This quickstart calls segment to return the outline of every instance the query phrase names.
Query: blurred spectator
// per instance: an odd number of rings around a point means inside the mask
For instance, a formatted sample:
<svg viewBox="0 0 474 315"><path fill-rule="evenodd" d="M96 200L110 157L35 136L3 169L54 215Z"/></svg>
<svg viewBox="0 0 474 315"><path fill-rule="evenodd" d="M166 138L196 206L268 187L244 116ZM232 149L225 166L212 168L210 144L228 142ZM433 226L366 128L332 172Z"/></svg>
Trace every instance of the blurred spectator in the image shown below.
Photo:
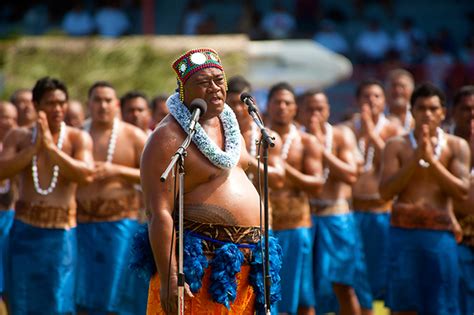
<svg viewBox="0 0 474 315"><path fill-rule="evenodd" d="M185 11L186 12L183 19L183 29L182 31L184 35L193 35L197 34L198 28L200 24L206 20L207 14L203 11L202 4L200 0L190 0Z"/></svg>
<svg viewBox="0 0 474 315"><path fill-rule="evenodd" d="M460 55L462 61L466 68L466 73L467 71L468 75L469 84L474 84L474 33L472 33L467 39L464 46L461 51Z"/></svg>
<svg viewBox="0 0 474 315"><path fill-rule="evenodd" d="M47 30L49 23L49 14L47 5L43 3L38 3L31 6L25 13L23 17L24 32L29 35L39 35L43 34Z"/></svg>
<svg viewBox="0 0 474 315"><path fill-rule="evenodd" d="M130 25L127 15L120 9L119 2L115 0L108 0L105 6L98 11L95 16L95 21L99 34L105 37L117 37L125 34L128 32Z"/></svg>
<svg viewBox="0 0 474 315"><path fill-rule="evenodd" d="M325 47L339 54L348 55L349 50L349 46L347 41L342 34L336 31L334 22L327 20L323 20L320 25L320 30L314 35L313 39L320 44Z"/></svg>
<svg viewBox="0 0 474 315"><path fill-rule="evenodd" d="M296 27L296 23L294 17L281 5L280 1L276 1L271 12L264 15L262 22L262 29L265 33L268 38L273 39L279 39L288 38L292 36Z"/></svg>
<svg viewBox="0 0 474 315"><path fill-rule="evenodd" d="M369 23L367 28L363 31L359 35L356 40L355 46L360 62L365 63L377 63L381 62L390 48L391 44L390 38L386 31L381 28L378 20L372 19Z"/></svg>
<svg viewBox="0 0 474 315"><path fill-rule="evenodd" d="M449 29L447 27L443 27L437 30L436 37L435 37L442 47L443 50L453 56L457 56L458 50L458 48L451 34Z"/></svg>
<svg viewBox="0 0 474 315"><path fill-rule="evenodd" d="M65 116L65 123L70 126L77 128L82 129L84 124L85 118L84 108L80 101L74 100L70 100L68 104L68 107Z"/></svg>
<svg viewBox="0 0 474 315"><path fill-rule="evenodd" d="M420 29L415 26L414 21L410 18L404 18L402 21L401 26L395 33L393 41L393 45L395 50L400 54L402 60L408 63L416 62L420 61L420 55L424 52L422 52L426 39L424 33Z"/></svg>
<svg viewBox="0 0 474 315"><path fill-rule="evenodd" d="M217 26L215 18L213 15L209 15L198 25L196 34L201 35L205 35L216 34L217 32Z"/></svg>
<svg viewBox="0 0 474 315"><path fill-rule="evenodd" d="M168 98L168 96L164 95L159 95L155 97L154 97L152 101L151 102L152 120L151 121L150 128L153 129L158 125L165 116L169 114L169 111L166 102Z"/></svg>
<svg viewBox="0 0 474 315"><path fill-rule="evenodd" d="M429 41L429 51L424 61L424 68L426 79L435 85L445 90L446 84L446 80L449 73L454 62L454 59L452 55L443 49L442 43L438 39L433 39Z"/></svg>
<svg viewBox="0 0 474 315"><path fill-rule="evenodd" d="M250 0L244 0L242 7L242 11L239 19L238 28L238 32L240 32L248 35L251 40L259 40L263 38L263 32L261 28L261 14L256 9L254 1Z"/></svg>
<svg viewBox="0 0 474 315"><path fill-rule="evenodd" d="M311 36L316 28L316 23L319 19L321 14L320 7L320 0L296 0L295 10L296 10L295 16L296 18L299 33L304 36L307 35Z"/></svg>
<svg viewBox="0 0 474 315"><path fill-rule="evenodd" d="M70 36L83 36L90 35L94 32L95 26L94 21L91 15L84 8L82 1L76 1L73 7L70 11L66 13L63 20L62 25L63 30Z"/></svg>

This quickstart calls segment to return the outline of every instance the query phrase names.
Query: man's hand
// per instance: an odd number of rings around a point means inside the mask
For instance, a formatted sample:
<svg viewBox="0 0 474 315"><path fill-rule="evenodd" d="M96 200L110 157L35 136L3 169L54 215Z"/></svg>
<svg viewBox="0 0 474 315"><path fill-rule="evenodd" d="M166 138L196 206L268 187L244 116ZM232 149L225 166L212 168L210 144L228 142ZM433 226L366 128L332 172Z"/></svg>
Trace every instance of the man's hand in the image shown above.
<svg viewBox="0 0 474 315"><path fill-rule="evenodd" d="M171 315L178 314L178 294L177 279L173 277L170 281L170 286L169 290L166 289L167 285L163 283L160 292L160 296L161 304L162 308L166 313ZM185 298L194 298L194 296L190 290L189 285L185 282L184 292L185 290Z"/></svg>
<svg viewBox="0 0 474 315"><path fill-rule="evenodd" d="M42 145L43 146L47 149L51 149L55 146L53 137L49 128L49 127L46 115L43 111L39 111L38 115L37 126L37 142L40 141ZM38 146L41 144L37 144Z"/></svg>
<svg viewBox="0 0 474 315"><path fill-rule="evenodd" d="M418 140L418 147L416 151L419 158L429 163L431 163L434 159L433 147L432 144L429 131L429 127L427 124L423 124L422 127L422 131L420 136Z"/></svg>
<svg viewBox="0 0 474 315"><path fill-rule="evenodd" d="M363 104L361 108L361 123L362 131L367 135L370 137L373 135L375 127L372 117L372 112L368 104Z"/></svg>
<svg viewBox="0 0 474 315"><path fill-rule="evenodd" d="M104 162L100 161L96 161L94 167L93 178L96 180L101 180L106 179L112 177L118 176L120 173L118 169L118 166L112 163Z"/></svg>
<svg viewBox="0 0 474 315"><path fill-rule="evenodd" d="M455 237L455 239L457 243L461 243L461 242L463 238L463 234L462 229L459 223L457 221L453 223L453 233Z"/></svg>

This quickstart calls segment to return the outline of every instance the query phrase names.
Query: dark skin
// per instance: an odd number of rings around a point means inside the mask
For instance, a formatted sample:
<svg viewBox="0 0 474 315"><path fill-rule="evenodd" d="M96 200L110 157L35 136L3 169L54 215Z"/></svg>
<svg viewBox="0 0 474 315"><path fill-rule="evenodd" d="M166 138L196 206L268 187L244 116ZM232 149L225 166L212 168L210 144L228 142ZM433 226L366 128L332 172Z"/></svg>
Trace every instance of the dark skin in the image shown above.
<svg viewBox="0 0 474 315"><path fill-rule="evenodd" d="M246 145L247 152L251 152L252 140L252 126L253 120L247 111L247 107L240 99L240 93L229 93L227 96L227 103L233 110L236 115L242 135L244 138ZM285 173L283 162L280 156L281 154L281 140L277 133L272 132L272 135L275 139L275 147L269 149L268 158L268 172L269 186L272 188L278 189L283 187ZM252 173L255 179L257 178L258 166L258 160L254 157L249 155L249 160L250 160L248 172ZM260 173L263 179L263 163L260 163ZM260 131L257 131L259 135L258 140L260 137ZM261 162L263 162L263 156L261 158Z"/></svg>
<svg viewBox="0 0 474 315"><path fill-rule="evenodd" d="M48 204L63 207L72 207L75 203L76 183L89 183L92 178L92 142L89 136L82 131L74 128L66 127L66 133L62 150L58 149L56 145L59 136L60 124L63 120L67 105L67 99L65 93L60 90L53 90L45 93L39 102L34 104L39 112L37 123L37 136L35 142L31 144L32 130L24 128L17 128L10 131L4 140L4 148L0 155L0 179L10 178L18 174L20 177L19 198L26 202L44 201ZM34 155L38 155L38 174L41 187L45 188L51 180L53 165L58 165L60 169L58 185L52 193L45 197L36 193L31 176L31 162Z"/></svg>
<svg viewBox="0 0 474 315"><path fill-rule="evenodd" d="M450 199L466 199L469 187L469 169L470 153L468 143L463 139L446 134L446 143L439 159L435 158L433 148L437 141L436 130L445 116L445 111L437 96L418 98L414 106L413 113L417 127L414 132L418 144L417 148L413 149L407 136L391 139L384 153L384 164L380 186L380 193L385 198L391 198L397 196L397 203L422 204L441 210L447 211L453 220L454 231L457 241L461 240L462 236L459 225L450 208ZM422 168L419 164L421 158L431 165L427 168Z"/></svg>
<svg viewBox="0 0 474 315"><path fill-rule="evenodd" d="M468 141L471 154L471 157L474 152L474 94L462 97L458 104L455 105L454 114L453 116L455 124L455 134L460 137ZM471 173L470 182L471 183L467 199L463 200L455 199L453 207L457 218L461 219L466 216L474 214L474 207L471 206L474 204L474 178ZM471 158L471 170L473 166L473 162Z"/></svg>
<svg viewBox="0 0 474 315"><path fill-rule="evenodd" d="M145 147L141 162L141 180L147 209L150 213L149 226L149 236L161 285L160 295L162 308L169 314L177 314L177 259L175 253L175 244L171 241L174 234L172 215L174 204L173 184L175 179L170 175L164 183L157 180L169 163L170 158L185 139L186 134L170 114L160 124L151 135ZM257 191L244 173L249 161L242 153L238 164L230 169L217 168L201 153L195 145L191 144L188 149L185 165L186 174L184 192L185 218L208 223L235 224L246 226L259 226L259 197ZM218 116L223 110L226 97L226 86L223 72L216 68L205 68L192 75L184 85L184 103L187 107L194 98L201 98L207 102L207 111L199 120L202 127L213 142L223 150L225 141L223 127ZM227 211L220 211L220 216L209 215L206 205L210 205L211 212L221 208ZM185 298L193 298L192 294L186 284L185 291ZM242 140L242 151L246 150ZM168 264L171 260L171 269L168 269Z"/></svg>

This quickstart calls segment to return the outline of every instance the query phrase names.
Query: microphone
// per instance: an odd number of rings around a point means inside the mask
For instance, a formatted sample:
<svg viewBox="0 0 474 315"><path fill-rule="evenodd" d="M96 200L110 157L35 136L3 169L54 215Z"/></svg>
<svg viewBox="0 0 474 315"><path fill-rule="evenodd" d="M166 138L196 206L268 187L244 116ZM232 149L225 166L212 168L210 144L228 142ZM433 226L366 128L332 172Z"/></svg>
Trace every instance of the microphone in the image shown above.
<svg viewBox="0 0 474 315"><path fill-rule="evenodd" d="M191 120L189 126L189 133L194 132L196 124L201 116L205 114L207 110L207 104L204 100L200 98L195 98L191 103L189 109L192 113L191 116Z"/></svg>
<svg viewBox="0 0 474 315"><path fill-rule="evenodd" d="M248 106L249 115L252 112L257 112L257 108L254 102L253 98L249 93L245 92L241 94L240 98L242 102Z"/></svg>

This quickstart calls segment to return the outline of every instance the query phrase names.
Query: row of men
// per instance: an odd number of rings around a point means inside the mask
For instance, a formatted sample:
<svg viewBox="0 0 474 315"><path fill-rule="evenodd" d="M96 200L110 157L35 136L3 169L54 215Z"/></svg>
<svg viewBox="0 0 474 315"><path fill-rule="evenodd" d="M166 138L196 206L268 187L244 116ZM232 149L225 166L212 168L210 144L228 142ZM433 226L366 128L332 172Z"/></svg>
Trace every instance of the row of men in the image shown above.
<svg viewBox="0 0 474 315"><path fill-rule="evenodd" d="M413 92L415 87L412 76L404 70L396 70L389 75L388 93L397 97L391 103L391 116L385 116L385 87L377 80L368 80L360 83L355 94L360 111L352 119L337 126L329 124L330 105L324 92L311 90L297 97L291 85L284 83L273 86L268 94L267 121L281 143L281 150L274 150L273 163L270 174L273 228L283 249L282 286L282 300L278 305L278 311L291 314L313 312L315 307L318 313L337 312L344 314L372 314L372 300L383 300L394 313L415 312L422 314L471 314L474 310L472 272L474 266L473 189L470 185L470 152L473 148L474 108L474 86L467 86L458 91L454 100L453 124L448 134L440 128L446 114L446 98L440 89L430 84L422 84ZM250 85L240 78L229 82L228 102L235 111L249 152L255 152L255 128L239 101L240 93L249 91ZM281 165L287 175L282 185L274 179Z"/></svg>
<svg viewBox="0 0 474 315"><path fill-rule="evenodd" d="M1 192L0 229L3 267L0 280L0 292L4 292L11 314L73 314L77 308L81 312L114 312L122 314L145 314L148 291L148 284L130 272L128 266L132 238L140 224L141 193L136 189L140 182L139 160L147 137L145 131L120 119L120 111L132 121L142 96L138 93L126 93L121 106L114 87L106 82L97 82L90 87L88 95L90 118L85 122L83 130L67 126L64 121L68 112L68 91L64 82L47 77L37 81L32 91L24 90L17 91L14 96L15 106L8 102L0 102L2 147L0 161L2 183ZM134 120L138 126L142 119ZM29 106L30 98L34 107Z"/></svg>
<svg viewBox="0 0 474 315"><path fill-rule="evenodd" d="M397 165L386 162L382 171L382 155L386 140L403 132L395 120L386 119L383 112L385 102L383 85L375 81L368 81L361 84L356 94L362 112L344 126L332 126L328 124L329 104L324 94L318 91L308 91L299 100L299 122L295 122L297 114L296 95L289 84L278 84L271 88L268 98L268 122L277 137L277 149L271 151L270 181L273 227L283 249L283 267L282 271L283 299L278 306L280 312L295 313L298 309L310 312L315 306L321 314L339 307L342 314L359 314L362 306L366 313L370 312L372 299L387 298L386 302L396 311L411 310L430 313L432 307L439 314L451 313L457 306L458 294L454 291L441 290L433 276L433 270L408 270L404 263L414 257L398 257L400 251L396 250L397 260L386 258L389 248L407 244L389 244L390 240L408 236L398 235L389 239L388 234L401 233L407 228L443 230L460 229L452 216L449 222L442 220L449 211L447 191L455 197L462 197L466 176L462 174L462 165L468 164L469 151L466 158L462 142L457 140L456 153L449 147L450 136L446 136L448 146L444 151L436 128L443 119L444 96L436 88L424 86L425 91L411 103L415 105L418 99L438 99L438 104L413 106L413 112L421 111L419 120L433 128L438 148L433 152L447 156L430 157L430 130L417 130L408 138L425 144L416 152L420 160L431 165L416 171L422 172L421 180L429 180L434 174L428 175L438 159L446 163L449 158L449 170L461 178L454 189L448 180L442 188L424 185L426 190L420 191L419 175L411 168L409 175L402 176L403 182L393 186L393 176L413 153L405 147L394 144L398 138L390 141L394 155L390 156L387 147L384 159ZM78 227L79 261L84 258L84 267L96 260L102 261L107 257L123 257L110 252L117 247L117 243L128 244L114 239L114 246L99 243L103 239L120 233L110 231L111 226L118 229L116 225L107 224L106 231L100 234L98 222L122 220L117 210L124 195L124 182L137 183L132 170L121 167L111 171L111 165L122 164L132 169L135 164L122 160L122 155L133 156L125 150L138 147L123 140L124 149L120 151L120 141L114 140L114 125L118 103L112 87L104 82L90 88L89 99L92 120L88 128L93 140L94 168L88 167L87 140L82 139L82 146L75 147L75 136L66 137L56 145L65 143L73 157L83 162L72 161L56 149L49 130L59 139L65 102L47 101L41 106L41 97L36 99L37 109L44 111L46 115L40 112L35 145L31 146L31 132L6 137L1 162L21 164L2 177L10 177L15 173L25 173L22 185L29 180L28 185L20 189L20 200L39 207L46 199L64 211L70 206L71 196L65 199L65 190L61 189L60 202L67 199L68 203L57 202L53 197L56 184L54 172L50 187L42 190L39 184L51 177L40 169L52 169L56 163L74 181L81 180L91 184L79 188L77 193L78 205L77 219L80 223ZM227 101L236 114L248 151L252 155L250 171L256 179L257 132L248 115L244 113L239 95L251 88L243 79L230 79ZM390 229L390 201L393 196L405 193L408 185L415 185L406 199L408 204L421 196L425 198L419 204L423 207L444 208L444 213L421 213L422 217L429 220L411 220L412 210L397 209L399 222L392 217L392 225L397 228ZM406 292L405 283L391 283L392 288L387 290L386 281L388 260L392 263L391 269L398 268L401 275L393 275L394 279L413 277L412 271L423 280L420 285L428 288L433 287L444 297L438 301L439 296L427 289L423 291L429 297L427 305L409 304L420 291ZM456 134L466 137L471 135L470 124L466 128L466 113L472 94L467 93L455 101L458 114ZM33 224L40 228L53 226L38 226L39 220L50 221L52 216L40 218L28 218L32 213L20 207L20 215L17 209L14 231L21 231L22 223ZM29 231L22 237L28 237L26 251L18 259L31 260L33 251L45 247L31 242ZM416 126L408 111L401 106L406 129ZM56 210L55 220L71 223L61 228L73 227L71 216L59 218ZM443 281L449 280L451 284L457 283L456 274L441 274ZM113 312L117 310L78 303L81 307ZM421 234L419 243L426 242L432 253L432 240ZM89 235L83 248L90 253L81 252L81 234ZM48 156L58 154L55 158L41 160L41 150L48 151ZM111 92L111 100L107 101L107 95L97 96L103 90ZM95 280L105 278L102 274L88 276ZM379 173L382 173L381 196L379 192ZM94 245L108 251L93 252ZM23 160L12 154L23 151ZM96 161L108 161L111 155L114 163L101 163ZM412 269L419 268L418 262L411 262ZM459 210L470 208L459 203ZM12 271L16 283L21 283L21 278L17 278ZM65 184L59 180L57 191ZM12 244L17 233L12 232ZM425 296L421 296L419 302L426 301ZM19 238L18 245L26 246ZM410 254L413 248L403 249ZM16 140L8 145L8 138ZM95 295L88 286L89 295ZM436 226L440 222L444 222L445 226ZM314 272L314 282L309 276ZM442 252L447 249L434 247ZM404 295L395 297L393 292ZM55 92L54 86L47 91ZM112 262L107 261L109 270ZM115 201L114 206L106 205ZM95 210L88 213L86 208ZM356 209L353 215L351 208Z"/></svg>

